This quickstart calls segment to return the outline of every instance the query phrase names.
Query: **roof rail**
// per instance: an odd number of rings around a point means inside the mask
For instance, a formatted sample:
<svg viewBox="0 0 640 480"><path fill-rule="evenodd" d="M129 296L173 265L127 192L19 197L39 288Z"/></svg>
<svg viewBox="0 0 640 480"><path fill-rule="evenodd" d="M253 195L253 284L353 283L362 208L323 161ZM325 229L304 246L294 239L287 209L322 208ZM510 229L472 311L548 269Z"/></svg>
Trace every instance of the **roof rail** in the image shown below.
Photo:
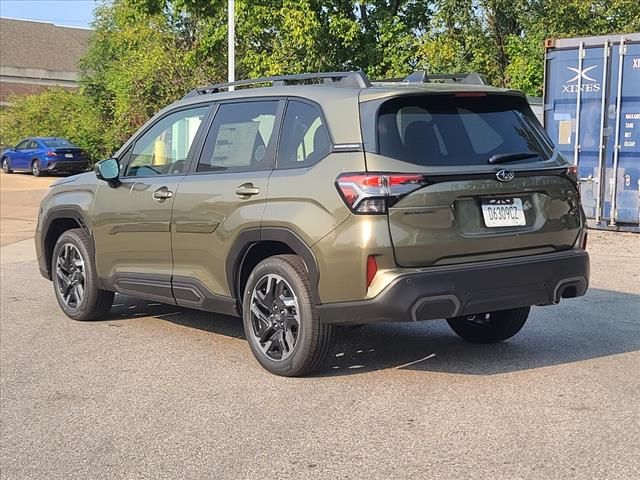
<svg viewBox="0 0 640 480"><path fill-rule="evenodd" d="M186 94L184 98L191 97L204 94L217 93L224 89L229 89L230 87L256 85L263 84L269 84L276 86L290 85L299 82L314 80L323 80L323 84L336 84L344 86L351 86L363 88L371 87L371 83L366 75L361 71L352 71L350 72L329 72L309 73L263 77L254 79L238 80L238 81L215 84L203 87L199 87Z"/></svg>
<svg viewBox="0 0 640 480"><path fill-rule="evenodd" d="M474 85L487 85L486 81L483 76L475 72L469 73L441 74L428 74L423 70L418 70L403 78L395 78L380 80L374 80L373 83L403 83L407 84L416 83L454 83Z"/></svg>

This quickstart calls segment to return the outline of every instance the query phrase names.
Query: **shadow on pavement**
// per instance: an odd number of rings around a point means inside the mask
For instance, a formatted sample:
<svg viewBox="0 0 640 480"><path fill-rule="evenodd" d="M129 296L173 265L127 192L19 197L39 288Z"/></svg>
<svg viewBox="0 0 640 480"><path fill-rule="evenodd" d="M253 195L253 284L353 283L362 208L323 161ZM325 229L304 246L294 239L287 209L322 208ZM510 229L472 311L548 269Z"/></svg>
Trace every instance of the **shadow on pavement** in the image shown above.
<svg viewBox="0 0 640 480"><path fill-rule="evenodd" d="M492 375L576 362L640 350L640 295L595 289L591 289L585 297L562 301L559 305L533 308L527 324L519 334L506 342L490 345L470 344L458 338L444 321L368 325L357 327L342 327L337 330L335 344L325 365L315 376L348 375L395 368L407 370L475 375ZM242 321L237 318L190 310L142 301L118 295L108 321L123 320L140 316L151 316L177 324L235 338L244 338Z"/></svg>

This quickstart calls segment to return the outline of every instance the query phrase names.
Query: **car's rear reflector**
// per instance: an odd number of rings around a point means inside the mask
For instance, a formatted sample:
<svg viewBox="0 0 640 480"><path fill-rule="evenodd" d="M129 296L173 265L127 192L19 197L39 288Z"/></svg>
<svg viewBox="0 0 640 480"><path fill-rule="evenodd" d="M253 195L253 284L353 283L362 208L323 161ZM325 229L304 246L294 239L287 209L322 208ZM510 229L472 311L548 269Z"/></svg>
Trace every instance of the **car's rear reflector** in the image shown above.
<svg viewBox="0 0 640 480"><path fill-rule="evenodd" d="M370 286L377 272L377 263L374 255L369 255L367 259L366 280L366 284L368 288Z"/></svg>

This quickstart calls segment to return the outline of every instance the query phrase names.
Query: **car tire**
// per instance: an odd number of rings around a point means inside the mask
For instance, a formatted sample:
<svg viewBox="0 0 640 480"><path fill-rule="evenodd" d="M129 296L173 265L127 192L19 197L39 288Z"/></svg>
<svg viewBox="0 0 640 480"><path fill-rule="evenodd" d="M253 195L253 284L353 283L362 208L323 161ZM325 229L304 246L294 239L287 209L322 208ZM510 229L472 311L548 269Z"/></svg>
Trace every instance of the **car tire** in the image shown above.
<svg viewBox="0 0 640 480"><path fill-rule="evenodd" d="M486 344L499 342L511 338L521 330L527 319L530 311L530 307L522 307L513 309L459 317L447 319L447 321L452 330L462 338L473 343Z"/></svg>
<svg viewBox="0 0 640 480"><path fill-rule="evenodd" d="M31 171L34 176L38 177L43 176L43 172L42 172L39 160L36 159L32 161L31 167Z"/></svg>
<svg viewBox="0 0 640 480"><path fill-rule="evenodd" d="M11 166L10 161L8 157L3 157L2 160L2 169L3 173L8 174L14 173L13 172L13 170L11 168Z"/></svg>
<svg viewBox="0 0 640 480"><path fill-rule="evenodd" d="M103 318L109 311L113 303L114 293L100 289L98 285L98 279L91 252L93 250L89 239L82 229L72 229L64 232L59 238L54 248L51 262L52 279L56 298L61 308L67 316L75 320L97 320Z"/></svg>
<svg viewBox="0 0 640 480"><path fill-rule="evenodd" d="M255 357L264 368L275 375L293 377L307 374L318 368L324 361L331 347L333 338L333 326L324 324L320 320L312 293L312 288L304 262L297 255L277 255L266 259L259 263L251 273L247 281L243 297L243 321L246 338Z"/></svg>

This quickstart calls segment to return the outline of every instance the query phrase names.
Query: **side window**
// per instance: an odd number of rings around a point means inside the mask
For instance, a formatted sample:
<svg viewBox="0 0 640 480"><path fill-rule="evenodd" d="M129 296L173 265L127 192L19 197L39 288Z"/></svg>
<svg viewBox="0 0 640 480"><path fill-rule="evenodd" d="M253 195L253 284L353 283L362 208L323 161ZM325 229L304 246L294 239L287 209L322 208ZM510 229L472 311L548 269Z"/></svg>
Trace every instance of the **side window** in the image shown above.
<svg viewBox="0 0 640 480"><path fill-rule="evenodd" d="M201 157L197 167L197 172L237 171L272 169L273 165L270 153L273 149L271 143L279 101L256 101L252 102L222 104L218 110L208 133Z"/></svg>
<svg viewBox="0 0 640 480"><path fill-rule="evenodd" d="M146 176L176 174L186 173L186 161L192 144L198 130L209 108L208 106L203 106L173 113L161 119L141 136L134 144L126 167L125 176Z"/></svg>
<svg viewBox="0 0 640 480"><path fill-rule="evenodd" d="M40 148L37 142L32 140L29 144L27 148L30 149L38 149Z"/></svg>
<svg viewBox="0 0 640 480"><path fill-rule="evenodd" d="M304 167L314 164L328 154L331 150L331 141L326 127L323 122L321 113L318 107L300 101L290 100L287 105L278 155L278 168Z"/></svg>
<svg viewBox="0 0 640 480"><path fill-rule="evenodd" d="M17 150L25 150L27 149L27 145L31 142L29 140L25 140L25 141L19 143L15 148Z"/></svg>

